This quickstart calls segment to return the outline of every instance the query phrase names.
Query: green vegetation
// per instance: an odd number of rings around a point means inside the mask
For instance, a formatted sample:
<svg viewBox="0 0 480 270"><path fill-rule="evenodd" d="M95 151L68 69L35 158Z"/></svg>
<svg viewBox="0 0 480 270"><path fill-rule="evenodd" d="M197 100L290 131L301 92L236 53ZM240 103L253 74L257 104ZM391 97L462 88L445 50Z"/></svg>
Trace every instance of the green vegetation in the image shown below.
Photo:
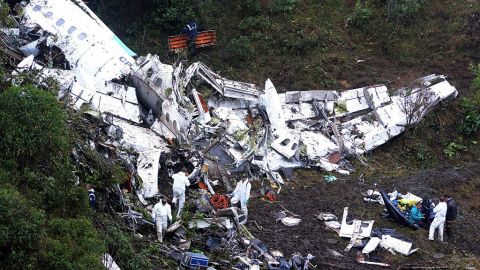
<svg viewBox="0 0 480 270"><path fill-rule="evenodd" d="M459 158L459 152L466 151L469 149L464 145L460 143L454 142L450 142L444 150L444 152L447 156L447 157L451 159L455 157Z"/></svg>
<svg viewBox="0 0 480 270"><path fill-rule="evenodd" d="M228 51L231 57L236 59L241 60L236 62L241 65L241 61L247 60L247 59L251 57L254 51L249 38L245 36L240 36L240 37L232 39L227 46L226 50Z"/></svg>
<svg viewBox="0 0 480 270"><path fill-rule="evenodd" d="M0 136L2 139L0 145L0 159L3 161L10 161L16 164L19 170L41 166L56 165L50 161L53 158L57 160L68 154L69 149L68 136L66 125L66 114L59 104L55 97L49 93L29 85L22 87L10 87L0 96Z"/></svg>
<svg viewBox="0 0 480 270"><path fill-rule="evenodd" d="M351 25L360 29L363 29L367 24L373 15L373 13L372 9L365 4L364 4L357 0L354 11L350 18L349 17L349 22Z"/></svg>
<svg viewBox="0 0 480 270"><path fill-rule="evenodd" d="M172 1L120 0L116 1L95 1L91 4L105 21L129 46L140 54L157 52L165 62L174 62L179 56L167 53L167 36L179 33L188 20L196 19L204 29L217 30L218 42L216 47L203 49L188 61L203 61L226 77L257 83L261 88L266 78L271 77L279 90L336 89L360 87L381 82L397 88L415 78L437 70L457 81L460 86L470 84L470 78L464 79L466 63L471 62L478 46L463 34L469 15L479 8L477 4L450 0L366 0L362 1L264 0L201 1L187 0ZM92 211L87 204L87 194L81 186L87 183L94 184L101 200L103 189L126 178L123 164L107 160L93 150L83 149L78 158L84 166L79 166L69 159L74 143L82 142L87 135L77 130L79 117L67 112L54 96L56 89L54 83L46 89L39 89L30 85L11 86L10 71L4 67L0 71L0 247L0 265L5 269L100 269L101 254L109 252L123 269L150 269L155 266L165 269L172 269L158 259L158 246L136 237L117 219L108 214ZM422 123L371 156L367 170L358 164L358 173L369 170L397 176L411 173L414 168L430 167L444 160L454 163L457 156L460 163L474 153L478 147L474 137L480 128L480 67L473 68L477 78L470 93L459 88L464 103L438 107L439 113L428 116ZM0 20L7 26L6 6L0 1ZM463 115L464 119L460 135L457 125ZM194 218L185 210L182 219ZM0 63L7 63L8 58L2 57ZM195 232L189 229L189 237Z"/></svg>
<svg viewBox="0 0 480 270"><path fill-rule="evenodd" d="M390 18L396 20L397 23L406 23L410 19L416 16L421 10L428 2L428 0L387 0L387 13Z"/></svg>
<svg viewBox="0 0 480 270"><path fill-rule="evenodd" d="M0 254L0 261L3 269L34 269L37 265L38 254L41 244L40 242L45 233L43 226L45 222L45 215L43 211L35 208L12 186L3 184L0 188L0 248L2 251ZM7 179L0 177L2 184Z"/></svg>
<svg viewBox="0 0 480 270"><path fill-rule="evenodd" d="M72 165L69 160L71 145L66 114L53 94L30 85L9 87L0 94L0 173L0 206L1 210L0 227L0 246L2 250L0 264L6 269L89 269L101 266L101 254L106 251L89 218L90 212L87 206L86 192L75 184Z"/></svg>
<svg viewBox="0 0 480 270"><path fill-rule="evenodd" d="M476 77L472 84L473 94L471 98L464 98L462 105L465 111L464 120L462 126L462 131L467 135L471 135L477 132L480 128L480 65L472 65L471 69L474 73Z"/></svg>

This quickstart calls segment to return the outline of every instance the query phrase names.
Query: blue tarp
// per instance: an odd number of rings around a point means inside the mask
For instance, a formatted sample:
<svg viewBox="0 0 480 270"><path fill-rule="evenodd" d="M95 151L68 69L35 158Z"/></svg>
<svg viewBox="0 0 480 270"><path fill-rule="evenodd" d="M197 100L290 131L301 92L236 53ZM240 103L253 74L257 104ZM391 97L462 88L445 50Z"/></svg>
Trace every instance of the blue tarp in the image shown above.
<svg viewBox="0 0 480 270"><path fill-rule="evenodd" d="M393 204L386 192L381 189L380 188L380 192L386 207L388 214L389 218L390 218L403 225L417 229L420 227L417 225L409 222L409 221L406 215L405 215L396 207Z"/></svg>

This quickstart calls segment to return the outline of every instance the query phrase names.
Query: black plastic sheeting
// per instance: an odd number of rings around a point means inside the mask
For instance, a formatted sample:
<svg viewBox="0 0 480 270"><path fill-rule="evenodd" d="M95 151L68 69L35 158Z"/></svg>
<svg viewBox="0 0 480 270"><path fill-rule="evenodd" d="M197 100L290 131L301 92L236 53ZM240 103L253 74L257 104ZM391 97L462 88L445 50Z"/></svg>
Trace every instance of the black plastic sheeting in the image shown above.
<svg viewBox="0 0 480 270"><path fill-rule="evenodd" d="M415 224L409 222L408 218L396 207L394 206L386 193L386 192L381 189L380 188L380 192L382 197L385 204L385 206L388 212L388 217L394 220L398 223L402 225L411 227L417 229L419 228L419 226Z"/></svg>

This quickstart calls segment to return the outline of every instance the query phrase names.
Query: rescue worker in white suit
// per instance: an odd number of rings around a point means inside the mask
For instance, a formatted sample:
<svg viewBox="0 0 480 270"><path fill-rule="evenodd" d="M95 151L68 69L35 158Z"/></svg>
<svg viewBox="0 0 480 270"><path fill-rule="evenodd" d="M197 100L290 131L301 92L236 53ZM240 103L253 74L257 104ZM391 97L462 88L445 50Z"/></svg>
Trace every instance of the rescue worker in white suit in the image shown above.
<svg viewBox="0 0 480 270"><path fill-rule="evenodd" d="M438 229L438 236L440 241L443 241L443 234L444 226L446 218L447 207L446 198L442 197L441 197L439 203L434 207L433 211L435 215L434 219L431 224L429 230L429 240L434 240L434 234L436 229Z"/></svg>
<svg viewBox="0 0 480 270"><path fill-rule="evenodd" d="M232 194L231 203L234 204L240 203L241 208L245 215L246 220L248 216L248 211L247 207L248 201L250 196L251 186L250 180L247 178L243 180L238 182L235 189Z"/></svg>
<svg viewBox="0 0 480 270"><path fill-rule="evenodd" d="M156 226L157 234L158 241L161 243L163 242L163 231L165 231L166 230L168 225L168 221L172 222L171 207L167 202L166 198L162 198L154 207L152 211L152 216Z"/></svg>
<svg viewBox="0 0 480 270"><path fill-rule="evenodd" d="M186 172L184 170L172 175L173 183L173 198L172 202L177 205L178 209L177 214L177 218L178 218L184 205L185 201L185 195L186 187L190 185L190 181L189 180Z"/></svg>

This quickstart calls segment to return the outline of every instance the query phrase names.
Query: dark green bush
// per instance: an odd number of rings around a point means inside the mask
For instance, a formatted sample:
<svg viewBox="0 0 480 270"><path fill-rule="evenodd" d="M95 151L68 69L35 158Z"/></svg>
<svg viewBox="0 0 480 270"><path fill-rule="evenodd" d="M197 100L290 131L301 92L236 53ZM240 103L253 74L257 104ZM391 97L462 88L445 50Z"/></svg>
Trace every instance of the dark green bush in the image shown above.
<svg viewBox="0 0 480 270"><path fill-rule="evenodd" d="M48 236L44 241L44 247L41 251L40 264L42 269L61 270L102 269L101 256L106 249L102 241L100 240L97 232L90 221L84 218L70 219L66 219L54 218L48 222Z"/></svg>
<svg viewBox="0 0 480 270"><path fill-rule="evenodd" d="M271 12L275 14L280 13L285 13L290 12L294 10L296 6L297 0L273 0L269 2L269 7Z"/></svg>
<svg viewBox="0 0 480 270"><path fill-rule="evenodd" d="M262 8L261 4L259 0L240 0L240 3L241 13L246 16L250 16L259 14L262 10Z"/></svg>
<svg viewBox="0 0 480 270"><path fill-rule="evenodd" d="M195 20L198 16L198 8L199 2L192 0L182 0L168 1L168 5L164 0L156 0L152 2L153 6L153 12L151 17L158 27L167 31L171 33L176 33L180 32L183 27L187 24L189 20Z"/></svg>
<svg viewBox="0 0 480 270"><path fill-rule="evenodd" d="M478 65L472 65L470 68L474 73L476 77L472 84L472 88L474 92L472 98L464 98L462 105L464 112L464 117L463 122L461 128L462 132L467 135L470 135L477 132L480 128L480 64Z"/></svg>
<svg viewBox="0 0 480 270"><path fill-rule="evenodd" d="M480 130L480 115L479 104L477 104L471 100L469 99L464 99L463 104L462 104L465 111L465 114L464 119L462 125L462 132L467 135L470 135Z"/></svg>
<svg viewBox="0 0 480 270"><path fill-rule="evenodd" d="M37 262L41 239L44 235L44 226L45 218L44 213L29 202L18 192L10 185L5 185L0 188L0 261L1 269L37 269Z"/></svg>
<svg viewBox="0 0 480 270"><path fill-rule="evenodd" d="M5 90L0 96L0 160L15 160L19 169L23 169L26 167L34 167L38 165L48 166L55 157L64 156L69 152L69 142L68 133L66 125L66 115L60 106L55 96L52 94L32 86L24 86L20 87L14 86Z"/></svg>
<svg viewBox="0 0 480 270"><path fill-rule="evenodd" d="M133 246L134 240L132 237L122 231L114 225L110 224L105 227L106 231L104 232L106 235L106 243L108 248L108 252L114 257L116 261L122 269L128 270L145 269L152 269L152 266L146 255L141 252Z"/></svg>
<svg viewBox="0 0 480 270"><path fill-rule="evenodd" d="M270 17L258 16L256 17L247 17L241 21L239 25L240 29L248 31L255 30L261 30L266 29L271 26L271 22L269 18Z"/></svg>
<svg viewBox="0 0 480 270"><path fill-rule="evenodd" d="M373 12L371 8L365 4L363 4L359 1L357 1L355 7L354 11L352 15L349 19L349 24L355 27L362 29L363 29L368 26L367 25L373 14Z"/></svg>
<svg viewBox="0 0 480 270"><path fill-rule="evenodd" d="M389 18L394 20L398 23L403 23L417 15L422 9L428 1L426 0L387 0L387 14Z"/></svg>
<svg viewBox="0 0 480 270"><path fill-rule="evenodd" d="M245 60L249 58L253 55L254 51L251 42L249 38L245 36L241 36L233 39L228 43L227 48L226 48L230 58L233 60L232 63L238 63L240 59L241 60Z"/></svg>

